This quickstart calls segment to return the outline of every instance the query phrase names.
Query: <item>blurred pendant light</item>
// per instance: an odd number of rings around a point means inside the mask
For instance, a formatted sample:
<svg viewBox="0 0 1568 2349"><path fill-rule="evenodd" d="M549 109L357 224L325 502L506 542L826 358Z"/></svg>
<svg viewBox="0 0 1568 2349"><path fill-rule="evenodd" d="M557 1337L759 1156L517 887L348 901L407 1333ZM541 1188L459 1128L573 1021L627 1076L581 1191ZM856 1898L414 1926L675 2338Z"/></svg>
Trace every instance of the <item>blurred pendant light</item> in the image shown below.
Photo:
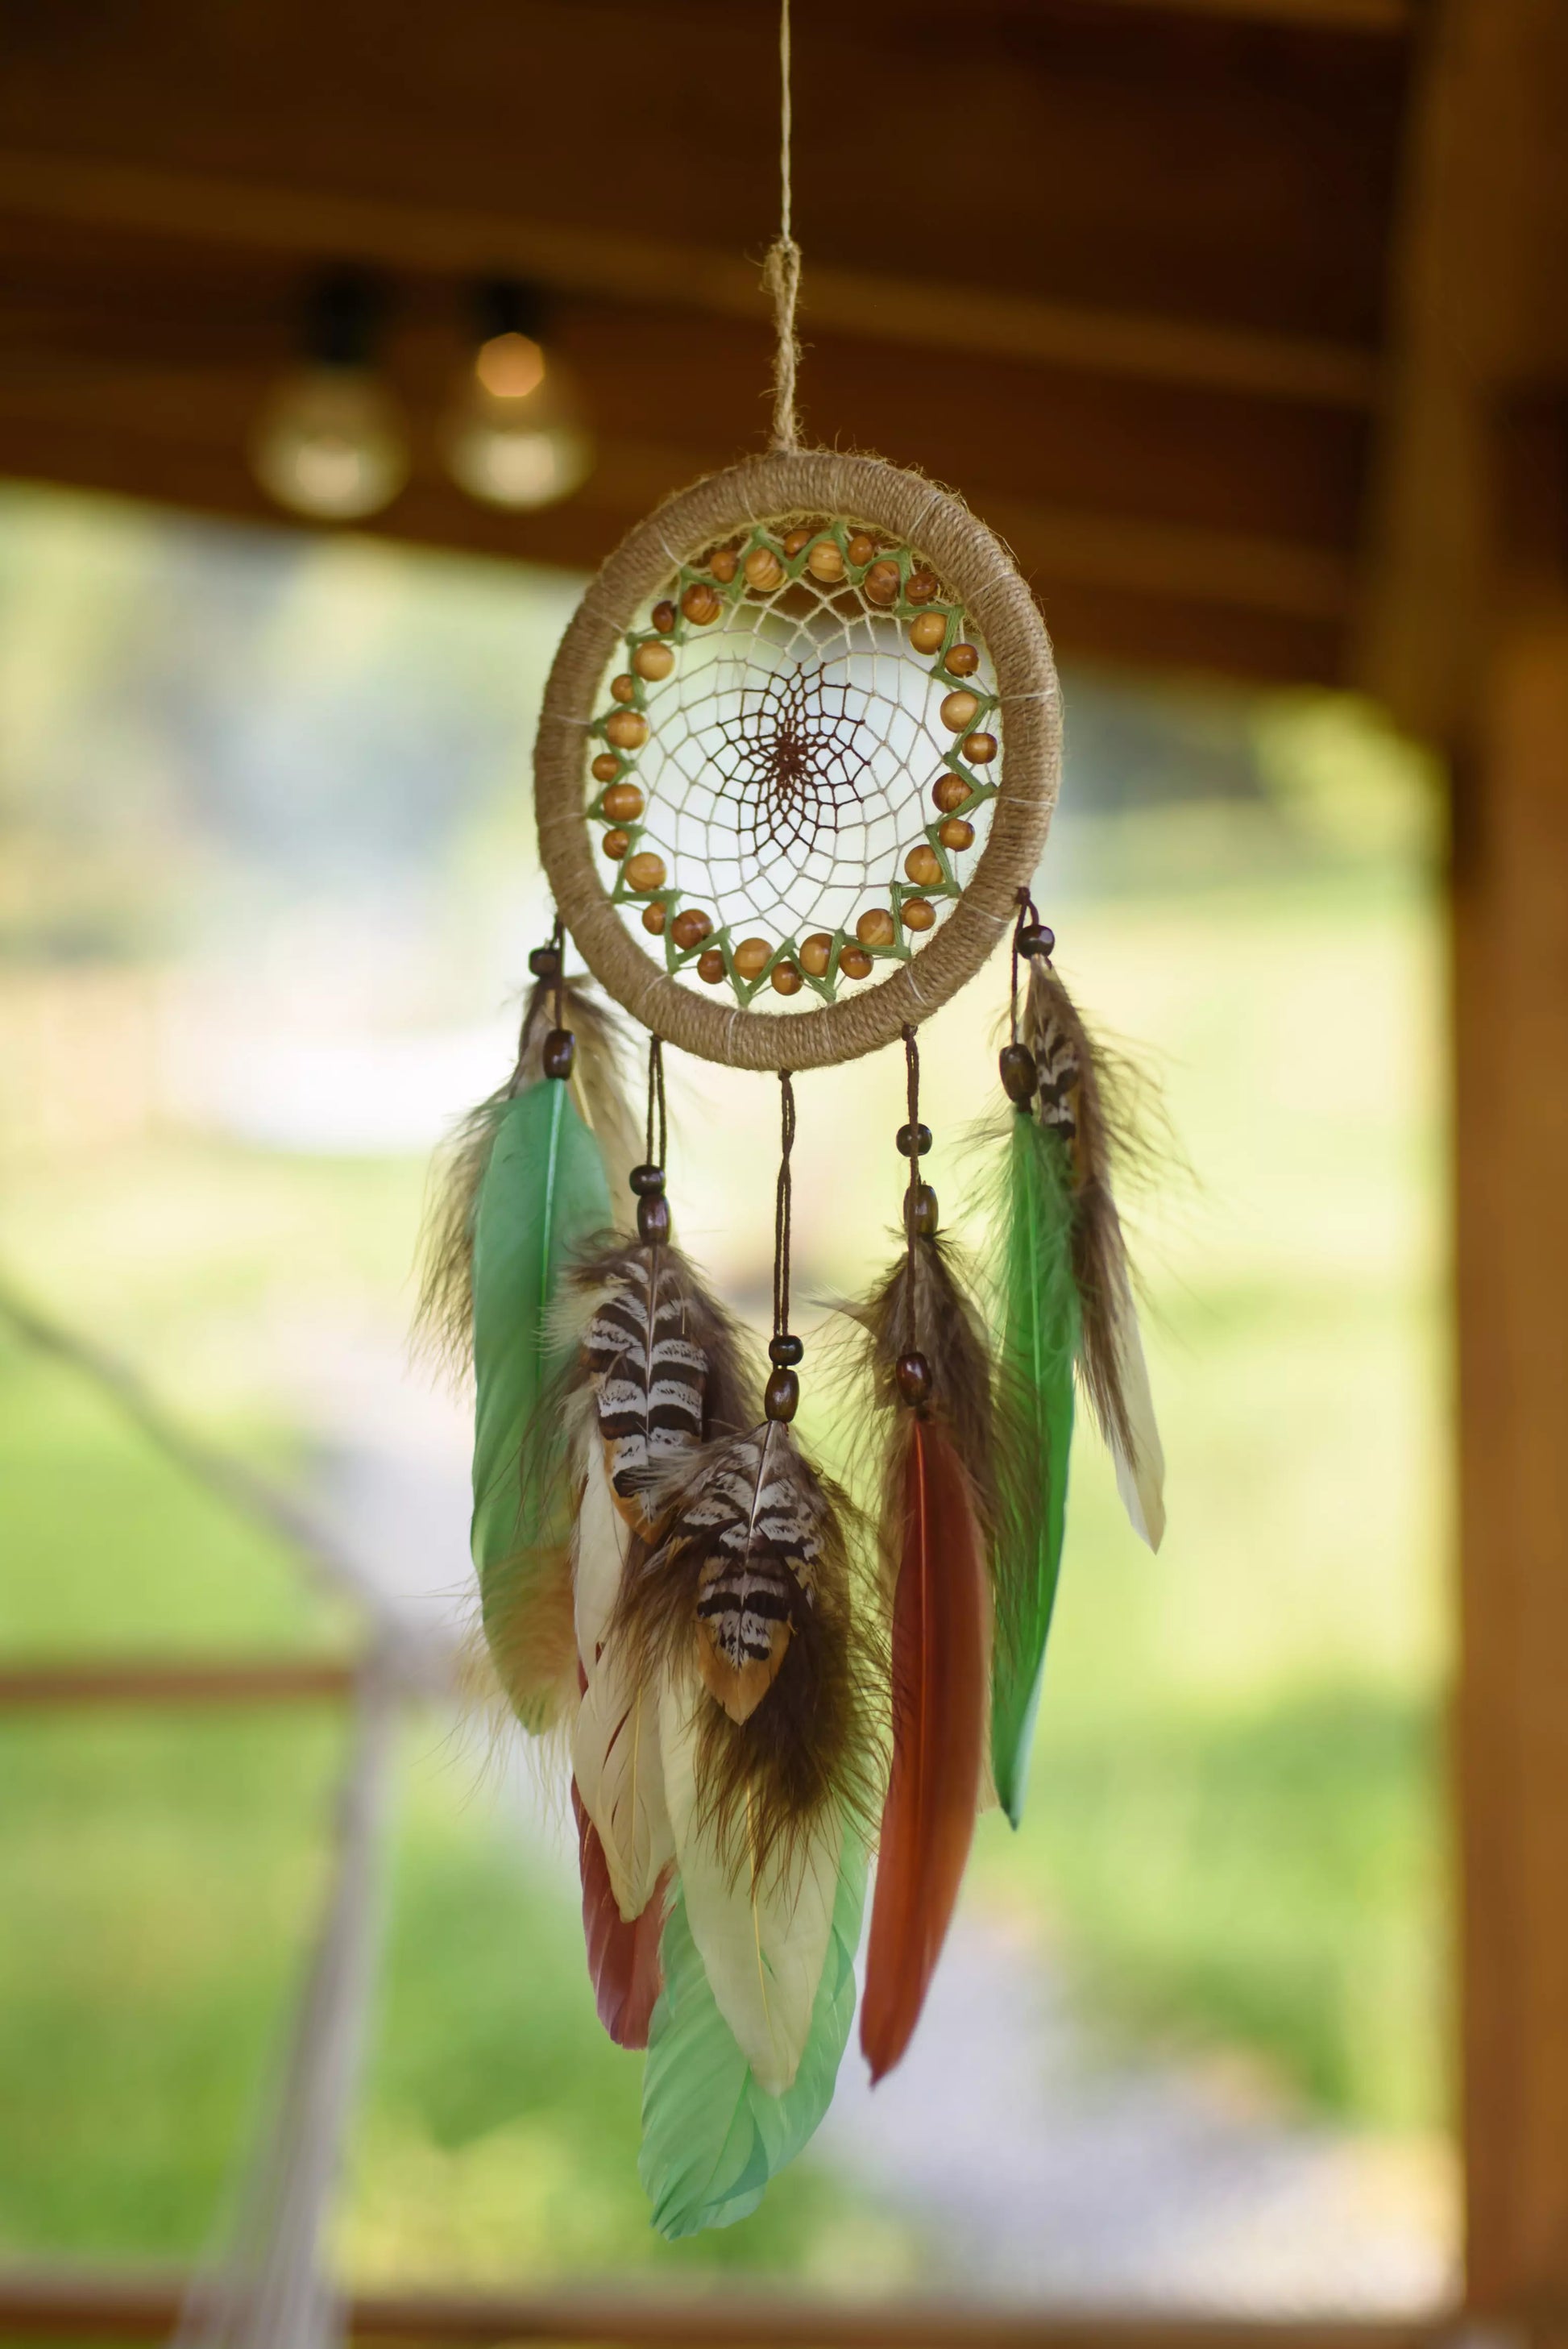
<svg viewBox="0 0 1568 2349"><path fill-rule="evenodd" d="M385 315L384 293L377 281L360 271L338 270L323 276L308 293L303 337L304 363L279 381L257 421L251 441L251 460L257 478L271 496L293 511L320 521L353 521L378 512L397 496L410 471L407 437L400 405L372 365Z"/></svg>
<svg viewBox="0 0 1568 2349"><path fill-rule="evenodd" d="M478 347L459 382L442 429L443 452L452 478L466 492L484 502L517 510L541 508L568 496L592 471L594 451L569 372L542 342L540 302L532 289L513 281L487 281L477 289Z"/></svg>

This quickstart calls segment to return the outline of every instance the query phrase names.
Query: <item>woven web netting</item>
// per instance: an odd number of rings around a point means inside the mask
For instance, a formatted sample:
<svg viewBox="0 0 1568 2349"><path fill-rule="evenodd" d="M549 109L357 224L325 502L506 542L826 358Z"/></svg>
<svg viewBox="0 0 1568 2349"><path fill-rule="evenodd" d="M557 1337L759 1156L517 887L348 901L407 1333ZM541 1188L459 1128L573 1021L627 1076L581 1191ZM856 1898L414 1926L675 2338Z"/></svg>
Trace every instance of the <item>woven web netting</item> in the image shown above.
<svg viewBox="0 0 1568 2349"><path fill-rule="evenodd" d="M638 614L609 673L592 733L589 818L612 868L605 875L626 925L676 977L747 1004L764 990L770 1008L807 1007L872 979L876 965L915 956L945 919L985 843L1002 753L992 661L960 605L918 552L851 519L780 518L705 551L677 568Z"/></svg>

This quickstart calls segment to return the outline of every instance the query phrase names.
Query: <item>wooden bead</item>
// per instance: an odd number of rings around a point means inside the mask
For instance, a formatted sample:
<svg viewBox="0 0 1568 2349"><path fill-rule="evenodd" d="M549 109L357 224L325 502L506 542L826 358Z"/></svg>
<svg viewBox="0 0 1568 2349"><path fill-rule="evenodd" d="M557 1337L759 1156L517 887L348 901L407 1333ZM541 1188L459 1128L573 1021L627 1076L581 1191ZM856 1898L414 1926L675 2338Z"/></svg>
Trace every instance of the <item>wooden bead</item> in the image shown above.
<svg viewBox="0 0 1568 2349"><path fill-rule="evenodd" d="M944 772L933 786L932 798L937 809L948 814L964 804L971 796L971 787L965 779L951 772Z"/></svg>
<svg viewBox="0 0 1568 2349"><path fill-rule="evenodd" d="M783 960L775 965L770 974L770 982L774 990L782 996L790 997L799 992L803 983L800 971L792 961Z"/></svg>
<svg viewBox="0 0 1568 2349"><path fill-rule="evenodd" d="M899 1356L895 1367L895 1380L901 1398L912 1405L920 1405L929 1397L933 1383L933 1376L928 1360L922 1352L913 1350Z"/></svg>
<svg viewBox="0 0 1568 2349"><path fill-rule="evenodd" d="M904 901L901 908L901 917L905 927L913 932L923 933L934 926L935 919L934 908L926 899L918 897Z"/></svg>
<svg viewBox="0 0 1568 2349"><path fill-rule="evenodd" d="M548 1078L564 1080L571 1076L575 1058L575 1038L572 1031L559 1028L549 1030L542 1050L542 1063L543 1074Z"/></svg>
<svg viewBox="0 0 1568 2349"><path fill-rule="evenodd" d="M732 958L735 970L743 978L749 980L758 977L766 966L772 952L769 943L764 938L751 937L740 942L734 949Z"/></svg>
<svg viewBox="0 0 1568 2349"><path fill-rule="evenodd" d="M562 957L560 951L552 942L531 950L528 957L528 968L531 976L553 981L561 976Z"/></svg>
<svg viewBox="0 0 1568 2349"><path fill-rule="evenodd" d="M856 936L862 947L883 947L892 945L895 934L892 915L885 907L872 907L861 914L856 924Z"/></svg>
<svg viewBox="0 0 1568 2349"><path fill-rule="evenodd" d="M653 852L644 851L629 858L624 868L627 885L632 892L638 895L645 894L662 887L666 878L666 870L664 859Z"/></svg>
<svg viewBox="0 0 1568 2349"><path fill-rule="evenodd" d="M948 693L942 701L939 713L943 724L954 732L961 732L971 725L979 709L979 702L975 694L965 688Z"/></svg>
<svg viewBox="0 0 1568 2349"><path fill-rule="evenodd" d="M861 583L861 590L868 600L875 605L885 607L897 603L900 590L900 572L898 563L887 558L882 558L870 565Z"/></svg>
<svg viewBox="0 0 1568 2349"><path fill-rule="evenodd" d="M906 1228L913 1223L915 1237L934 1237L939 1227L939 1215L937 1196L931 1185L922 1183L915 1185L913 1194L906 1194L904 1220Z"/></svg>
<svg viewBox="0 0 1568 2349"><path fill-rule="evenodd" d="M669 675L675 665L675 651L669 645L650 641L640 645L633 655L632 665L637 675L648 681L659 681Z"/></svg>
<svg viewBox="0 0 1568 2349"><path fill-rule="evenodd" d="M647 1247L662 1246L668 1241L671 1226L671 1212L668 1199L661 1194L639 1196L637 1206L636 1220L639 1239Z"/></svg>
<svg viewBox="0 0 1568 2349"><path fill-rule="evenodd" d="M734 548L725 548L715 552L707 566L714 579L727 585L735 579L738 564L738 555Z"/></svg>
<svg viewBox="0 0 1568 2349"><path fill-rule="evenodd" d="M807 567L812 576L826 584L842 579L845 568L843 556L836 543L831 539L822 539L812 545L807 559Z"/></svg>
<svg viewBox="0 0 1568 2349"><path fill-rule="evenodd" d="M627 781L611 784L603 794L601 806L603 816L613 823L623 824L634 822L643 814L645 803L644 794L638 786Z"/></svg>
<svg viewBox="0 0 1568 2349"><path fill-rule="evenodd" d="M1037 1090L1038 1081L1037 1067L1033 1054L1026 1046L1010 1042L999 1054L999 1070L1003 1084L1009 1099L1020 1106L1026 1104Z"/></svg>
<svg viewBox="0 0 1568 2349"><path fill-rule="evenodd" d="M605 739L618 750L632 750L641 748L646 741L649 730L646 718L640 712L622 709L615 711L606 719L604 728Z"/></svg>
<svg viewBox="0 0 1568 2349"><path fill-rule="evenodd" d="M962 745L963 753L973 764L984 766L993 762L996 756L998 747L996 738L988 732L981 731L969 735Z"/></svg>
<svg viewBox="0 0 1568 2349"><path fill-rule="evenodd" d="M716 589L706 582L698 580L692 583L686 590L681 600L681 609L685 616L693 625L702 626L709 625L717 618L722 608L722 601Z"/></svg>
<svg viewBox="0 0 1568 2349"><path fill-rule="evenodd" d="M863 979L871 974L873 967L872 956L858 946L846 946L841 953L839 964L840 974L852 980Z"/></svg>
<svg viewBox="0 0 1568 2349"><path fill-rule="evenodd" d="M670 935L676 947L683 952L690 952L712 933L713 922L707 913L697 908L686 908L676 915L671 926Z"/></svg>
<svg viewBox="0 0 1568 2349"><path fill-rule="evenodd" d="M635 678L629 673L624 673L613 678L609 689L612 697L617 703L625 705L634 702L637 689Z"/></svg>
<svg viewBox="0 0 1568 2349"><path fill-rule="evenodd" d="M765 1416L769 1421L787 1423L793 1419L799 1403L799 1386L797 1373L789 1367L776 1367L771 1372L766 1385L764 1399Z"/></svg>
<svg viewBox="0 0 1568 2349"><path fill-rule="evenodd" d="M764 545L753 548L747 555L744 565L745 576L749 586L758 593L770 593L781 585L785 576L783 566L771 548Z"/></svg>
<svg viewBox="0 0 1568 2349"><path fill-rule="evenodd" d="M621 771L621 760L613 753L602 752L592 761L591 771L594 780L603 784L612 783Z"/></svg>
<svg viewBox="0 0 1568 2349"><path fill-rule="evenodd" d="M786 533L782 543L785 556L792 560L808 545L815 533L810 525L795 527Z"/></svg>
<svg viewBox="0 0 1568 2349"><path fill-rule="evenodd" d="M726 976L725 959L722 951L717 948L711 948L705 951L698 958L696 968L699 979L710 985L722 981Z"/></svg>
<svg viewBox="0 0 1568 2349"><path fill-rule="evenodd" d="M968 677L975 673L979 665L979 653L977 647L971 643L960 641L948 648L944 664L948 672L954 677Z"/></svg>
<svg viewBox="0 0 1568 2349"><path fill-rule="evenodd" d="M787 1331L770 1339L768 1350L769 1361L777 1367L796 1368L803 1358L804 1347L799 1338Z"/></svg>
<svg viewBox="0 0 1568 2349"><path fill-rule="evenodd" d="M799 953L799 961L803 970L813 978L826 976L831 960L832 940L829 933L816 933L807 937L801 944Z"/></svg>
<svg viewBox="0 0 1568 2349"><path fill-rule="evenodd" d="M944 877L942 865L934 849L925 841L913 845L905 857L903 868L907 878L920 887L932 887L940 884Z"/></svg>
<svg viewBox="0 0 1568 2349"><path fill-rule="evenodd" d="M617 828L605 833L601 843L603 854L613 861L624 857L630 845L630 835L624 830Z"/></svg>
<svg viewBox="0 0 1568 2349"><path fill-rule="evenodd" d="M913 571L906 581L904 590L906 600L916 605L929 604L939 592L940 584L934 574L923 566Z"/></svg>
<svg viewBox="0 0 1568 2349"><path fill-rule="evenodd" d="M654 936L663 936L666 924L666 908L661 902L655 901L645 905L641 916L641 923L645 931Z"/></svg>
<svg viewBox="0 0 1568 2349"><path fill-rule="evenodd" d="M975 832L973 824L962 817L951 816L938 828L938 837L943 846L952 852L967 851L974 844Z"/></svg>
<svg viewBox="0 0 1568 2349"><path fill-rule="evenodd" d="M851 564L858 567L867 564L872 561L876 552L876 542L868 533L857 532L851 536L846 544L847 558Z"/></svg>
<svg viewBox="0 0 1568 2349"><path fill-rule="evenodd" d="M661 634L668 635L675 629L677 617L675 605L670 600L663 600L655 605L650 616L653 626Z"/></svg>
<svg viewBox="0 0 1568 2349"><path fill-rule="evenodd" d="M908 633L910 644L919 653L929 655L940 650L946 634L947 622L944 614L927 611L918 614L909 626Z"/></svg>

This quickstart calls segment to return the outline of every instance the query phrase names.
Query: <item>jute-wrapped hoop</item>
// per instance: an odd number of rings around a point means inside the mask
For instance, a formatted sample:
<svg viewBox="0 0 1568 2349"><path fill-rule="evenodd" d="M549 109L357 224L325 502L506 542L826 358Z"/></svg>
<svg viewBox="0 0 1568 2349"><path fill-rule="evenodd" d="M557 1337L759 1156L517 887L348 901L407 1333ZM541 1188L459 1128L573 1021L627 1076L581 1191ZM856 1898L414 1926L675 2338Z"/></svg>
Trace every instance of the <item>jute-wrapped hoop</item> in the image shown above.
<svg viewBox="0 0 1568 2349"><path fill-rule="evenodd" d="M995 536L957 500L917 475L872 458L789 450L749 460L681 492L633 530L591 584L560 646L546 688L535 750L536 810L541 856L559 912L588 967L611 996L646 1028L678 1048L719 1063L761 1071L800 1070L848 1061L895 1040L905 1025L925 1019L979 969L1015 915L1017 889L1033 880L1057 795L1060 761L1060 696L1048 636L1030 593ZM1004 764L988 839L962 895L930 943L881 983L812 1010L785 1016L706 1000L668 975L630 937L599 876L584 812L589 734L606 667L645 599L695 552L737 531L799 513L854 516L921 550L960 599L986 641L1005 719Z"/></svg>

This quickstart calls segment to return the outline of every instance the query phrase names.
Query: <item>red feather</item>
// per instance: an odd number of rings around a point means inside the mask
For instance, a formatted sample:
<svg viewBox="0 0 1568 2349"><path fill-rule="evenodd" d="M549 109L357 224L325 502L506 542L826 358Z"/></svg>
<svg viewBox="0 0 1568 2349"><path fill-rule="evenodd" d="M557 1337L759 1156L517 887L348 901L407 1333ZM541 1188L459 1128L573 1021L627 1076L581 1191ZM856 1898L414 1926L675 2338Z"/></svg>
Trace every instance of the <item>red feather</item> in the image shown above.
<svg viewBox="0 0 1568 2349"><path fill-rule="evenodd" d="M584 1934L589 1971L594 1986L599 2017L613 2042L625 2048L646 2048L651 2014L663 1984L658 1954L670 1870L665 1870L641 1915L631 1924L622 1920L612 1888L602 1842L581 1801L573 1781L572 1795L578 1830Z"/></svg>
<svg viewBox="0 0 1568 2349"><path fill-rule="evenodd" d="M969 1481L951 1439L939 1424L909 1414L902 1484L902 1540L892 1625L893 1747L871 1927L861 2037L874 2084L901 2060L915 2027L948 1929L973 1836L981 1777L988 1660L988 1599L983 1546Z"/></svg>

